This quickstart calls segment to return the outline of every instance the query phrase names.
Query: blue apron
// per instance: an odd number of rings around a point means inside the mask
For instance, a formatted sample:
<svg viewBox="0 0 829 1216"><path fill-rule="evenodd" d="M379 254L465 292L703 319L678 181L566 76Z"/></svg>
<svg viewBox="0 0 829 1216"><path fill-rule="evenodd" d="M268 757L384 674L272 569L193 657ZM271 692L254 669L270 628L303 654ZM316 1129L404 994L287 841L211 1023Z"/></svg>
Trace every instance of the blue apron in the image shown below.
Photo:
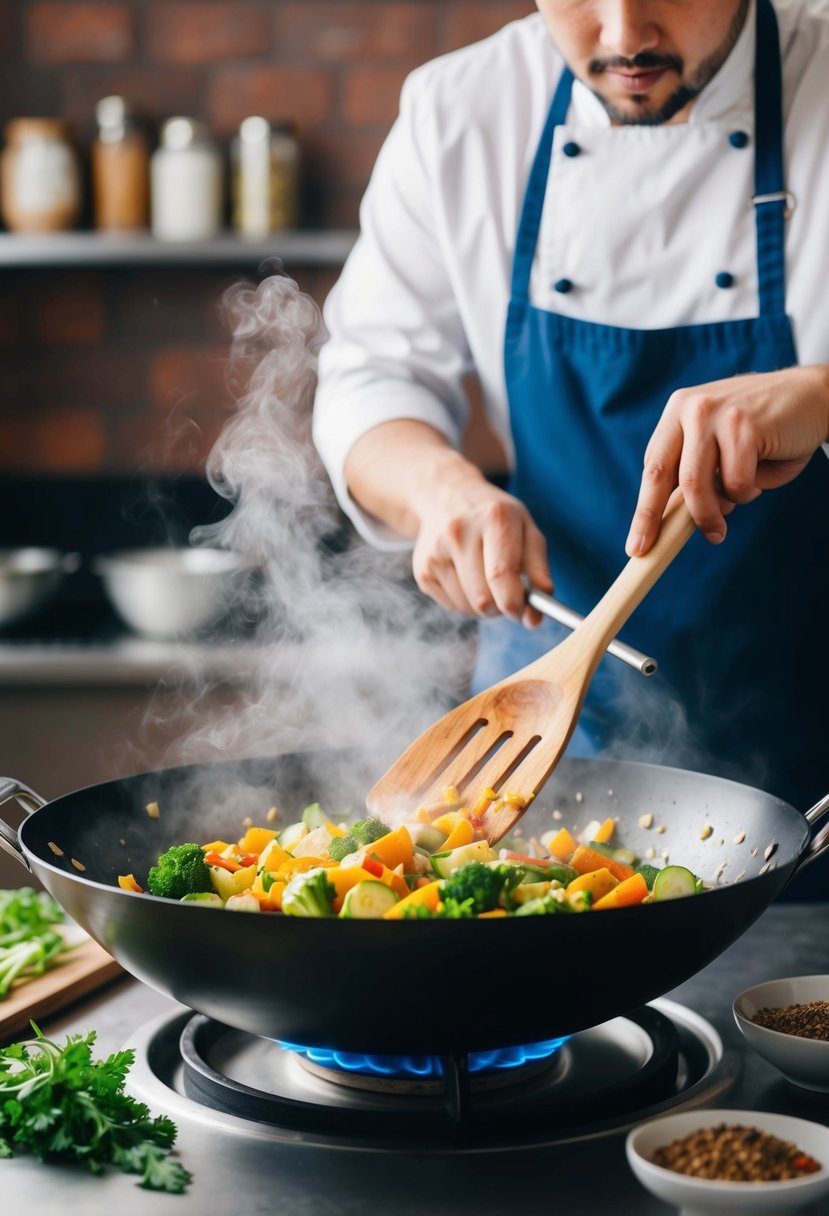
<svg viewBox="0 0 829 1216"><path fill-rule="evenodd" d="M622 631L625 640L659 659L659 673L649 681L612 658L604 658L591 687L570 752L592 750L708 771L766 789L804 811L829 788L829 461L818 451L798 479L730 515L726 543L714 547L696 533ZM743 373L777 370L798 363L791 324L785 312L784 202L780 198L755 204L760 315L755 318L654 330L636 330L584 322L536 308L529 302L530 279L544 199L549 187L554 130L566 120L574 77L566 68L554 96L529 179L518 232L505 340L505 369L516 458L510 490L525 503L546 536L557 597L585 614L597 602L623 566L627 531L637 499L645 447L672 391ZM780 54L776 19L769 0L757 0L755 195L784 192ZM483 630L478 686L520 667L558 640L549 622L535 633L505 621Z"/></svg>

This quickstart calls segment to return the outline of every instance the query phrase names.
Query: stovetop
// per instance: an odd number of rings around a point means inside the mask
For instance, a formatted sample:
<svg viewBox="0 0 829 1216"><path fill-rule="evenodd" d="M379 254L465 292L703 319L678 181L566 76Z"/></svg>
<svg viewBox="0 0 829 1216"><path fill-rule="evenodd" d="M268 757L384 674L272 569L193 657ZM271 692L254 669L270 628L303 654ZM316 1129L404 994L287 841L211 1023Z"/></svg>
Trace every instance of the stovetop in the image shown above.
<svg viewBox="0 0 829 1216"><path fill-rule="evenodd" d="M129 1046L141 1048L127 1087L158 1113L169 1113L178 1125L178 1157L195 1178L183 1197L139 1190L134 1178L113 1172L96 1179L76 1169L41 1166L24 1157L0 1162L0 1185L16 1209L63 1216L74 1201L87 1216L152 1216L152 1212L186 1215L229 1209L243 1216L364 1216L377 1211L398 1216L489 1216L509 1212L535 1216L565 1209L573 1216L618 1216L620 1209L636 1216L657 1216L673 1211L641 1189L627 1167L624 1152L625 1128L563 1138L562 1142L543 1145L544 1136L528 1136L537 1147L475 1151L475 1144L455 1148L450 1143L417 1149L373 1151L370 1142L350 1141L343 1147L332 1147L327 1137L275 1129L244 1117L221 1115L193 1101L173 1075L177 1067L159 1058L167 1049L161 1046L188 1024L187 1010L136 981L126 980L41 1026L52 1037L97 1030L96 1056ZM766 1061L746 1052L731 1015L731 1000L745 987L777 976L829 972L829 904L773 906L746 934L709 967L653 1005L692 1027L710 1025L710 1051L721 1041L722 1057L693 1098L693 1106L773 1110L829 1124L829 1098L792 1087ZM263 1071L254 1056L241 1078L258 1088ZM235 1060L237 1047L217 1034L211 1048ZM631 959L631 965L658 966L658 959Z"/></svg>

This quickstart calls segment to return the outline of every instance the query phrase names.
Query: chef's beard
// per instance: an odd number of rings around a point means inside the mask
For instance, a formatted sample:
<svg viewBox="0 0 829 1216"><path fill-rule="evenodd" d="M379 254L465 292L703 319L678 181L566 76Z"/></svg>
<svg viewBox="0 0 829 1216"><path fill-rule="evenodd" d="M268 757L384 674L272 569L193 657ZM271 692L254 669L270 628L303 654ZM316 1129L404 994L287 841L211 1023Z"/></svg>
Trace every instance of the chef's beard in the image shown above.
<svg viewBox="0 0 829 1216"><path fill-rule="evenodd" d="M649 108L647 95L630 94L629 103L638 108L634 111L618 109L596 89L591 90L604 107L613 122L623 125L660 125L669 121L697 97L725 63L742 30L750 0L742 0L721 45L710 55L701 61L689 81L681 83L675 92L658 108ZM643 52L629 59L620 56L607 59L595 59L590 62L588 70L590 76L600 75L608 69L622 68L646 71L664 67L674 70L681 79L685 68L684 62L680 56Z"/></svg>

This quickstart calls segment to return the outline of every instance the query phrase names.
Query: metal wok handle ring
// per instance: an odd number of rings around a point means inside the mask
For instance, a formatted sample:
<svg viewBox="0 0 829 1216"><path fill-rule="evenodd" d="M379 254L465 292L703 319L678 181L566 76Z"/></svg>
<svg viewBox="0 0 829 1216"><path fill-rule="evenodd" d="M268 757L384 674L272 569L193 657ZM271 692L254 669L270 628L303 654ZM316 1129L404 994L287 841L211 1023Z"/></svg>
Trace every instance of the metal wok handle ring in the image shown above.
<svg viewBox="0 0 829 1216"><path fill-rule="evenodd" d="M801 857L800 868L812 862L829 848L829 821L820 830L816 831ZM810 825L815 826L822 820L829 815L829 794L827 794L806 812L804 816Z"/></svg>
<svg viewBox="0 0 829 1216"><path fill-rule="evenodd" d="M46 805L46 800L23 783L12 778L0 777L0 806L14 797L28 814ZM31 872L31 868L20 846L17 832L0 817L0 848Z"/></svg>

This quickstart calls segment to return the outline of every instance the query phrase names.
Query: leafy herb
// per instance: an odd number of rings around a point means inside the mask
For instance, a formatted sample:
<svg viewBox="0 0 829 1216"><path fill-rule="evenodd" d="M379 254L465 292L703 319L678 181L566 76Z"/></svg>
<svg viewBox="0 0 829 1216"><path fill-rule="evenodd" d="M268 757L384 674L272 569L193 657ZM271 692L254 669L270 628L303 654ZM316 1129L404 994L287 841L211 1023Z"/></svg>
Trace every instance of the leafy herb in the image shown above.
<svg viewBox="0 0 829 1216"><path fill-rule="evenodd" d="M106 1165L113 1165L128 1173L141 1174L140 1187L180 1194L192 1179L191 1173L169 1158L177 1133L176 1125L166 1116L152 1117L147 1107L123 1091L126 1079L135 1057L133 1050L120 1051L103 1060L93 1061L91 1049L97 1033L68 1036L63 1047L44 1037L33 1022L35 1037L0 1050L0 1158L13 1156L16 1150L26 1150L43 1162L82 1162L93 1174L102 1174Z"/></svg>
<svg viewBox="0 0 829 1216"><path fill-rule="evenodd" d="M70 949L62 935L54 930L53 926L64 921L63 911L48 893L25 887L18 890L0 890L0 1000L7 996L15 980L29 978L41 974L58 961L58 956Z"/></svg>

